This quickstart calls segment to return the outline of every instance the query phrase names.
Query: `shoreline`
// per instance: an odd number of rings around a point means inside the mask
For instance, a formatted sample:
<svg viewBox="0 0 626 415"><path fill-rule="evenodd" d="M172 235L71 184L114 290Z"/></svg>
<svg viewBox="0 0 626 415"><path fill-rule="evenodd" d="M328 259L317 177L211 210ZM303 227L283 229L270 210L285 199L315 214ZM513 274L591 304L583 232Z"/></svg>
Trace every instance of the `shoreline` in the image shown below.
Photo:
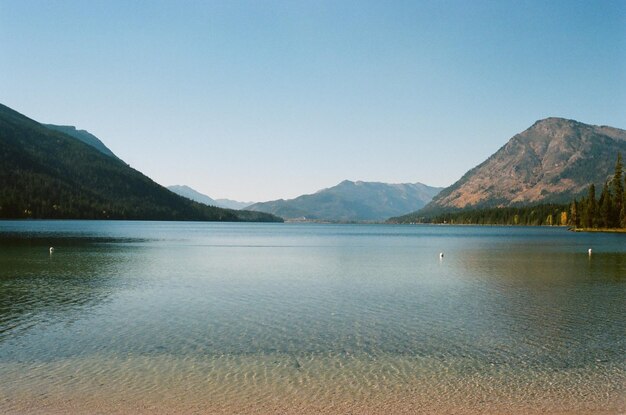
<svg viewBox="0 0 626 415"><path fill-rule="evenodd" d="M626 233L626 228L570 228L571 231L576 232L598 233Z"/></svg>

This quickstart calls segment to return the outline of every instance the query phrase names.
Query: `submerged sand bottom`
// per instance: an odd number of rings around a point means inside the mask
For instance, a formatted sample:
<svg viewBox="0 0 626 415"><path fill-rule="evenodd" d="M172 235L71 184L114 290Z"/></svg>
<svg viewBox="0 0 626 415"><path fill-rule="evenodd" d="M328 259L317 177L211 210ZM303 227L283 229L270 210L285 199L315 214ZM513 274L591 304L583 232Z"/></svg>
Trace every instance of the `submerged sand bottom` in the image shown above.
<svg viewBox="0 0 626 415"><path fill-rule="evenodd" d="M218 356L211 358L175 358L168 356L113 358L75 358L50 362L0 363L0 414L164 414L178 413L193 414L411 414L416 413L485 414L543 414L613 414L626 413L626 371L622 363L598 362L589 367L562 368L514 367L495 363L487 367L469 359L440 359L397 356L381 357L322 356L314 355L306 357L280 354L257 356Z"/></svg>

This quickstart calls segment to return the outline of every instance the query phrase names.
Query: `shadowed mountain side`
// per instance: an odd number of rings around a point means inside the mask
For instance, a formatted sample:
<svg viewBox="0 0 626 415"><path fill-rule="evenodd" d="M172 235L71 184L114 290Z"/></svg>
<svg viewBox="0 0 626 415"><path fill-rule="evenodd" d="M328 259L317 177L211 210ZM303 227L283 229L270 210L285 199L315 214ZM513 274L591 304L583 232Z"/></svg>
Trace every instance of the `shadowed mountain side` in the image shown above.
<svg viewBox="0 0 626 415"><path fill-rule="evenodd" d="M0 218L108 219L169 220L237 221L275 221L280 220L272 215L255 212L241 213L237 211L206 206L178 196L122 162L69 135L46 127L0 104Z"/></svg>
<svg viewBox="0 0 626 415"><path fill-rule="evenodd" d="M514 136L501 148L484 162L469 171L453 185L443 190L425 207L412 216L428 217L446 212L451 212L463 209L478 209L494 207L515 206L544 203L567 203L585 193L590 183L594 183L599 188L610 178L613 172L615 157L618 152L626 153L626 131L612 127L587 125L576 121L559 118L548 118L539 121L523 132Z"/></svg>
<svg viewBox="0 0 626 415"><path fill-rule="evenodd" d="M321 190L313 194L305 195L289 200L280 200L253 204L247 209L271 213L286 219L305 218L309 220L316 220L346 222L367 221L381 221L395 215L403 214L421 208L436 195L441 189L419 183L411 184L391 184L374 182L350 181L346 180L336 186Z"/></svg>

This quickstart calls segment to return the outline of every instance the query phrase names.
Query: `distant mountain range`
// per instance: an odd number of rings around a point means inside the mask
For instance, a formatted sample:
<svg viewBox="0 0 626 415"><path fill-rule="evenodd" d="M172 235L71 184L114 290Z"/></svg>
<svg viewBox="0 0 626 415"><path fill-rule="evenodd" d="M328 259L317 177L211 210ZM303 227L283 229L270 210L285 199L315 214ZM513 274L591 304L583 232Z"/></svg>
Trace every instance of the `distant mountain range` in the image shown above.
<svg viewBox="0 0 626 415"><path fill-rule="evenodd" d="M303 195L291 200L279 200L254 204L248 207L249 210L260 211L274 214L285 219L293 219L344 222L382 221L392 216L410 212L422 207L432 199L441 189L419 183L405 184L392 184L346 180L333 187L321 190L313 194Z"/></svg>
<svg viewBox="0 0 626 415"><path fill-rule="evenodd" d="M238 210L243 209L253 204L255 202L241 202L228 199L214 199L191 188L191 187L184 185L173 185L166 187L171 191L179 195L195 201L201 203L211 206L215 206L230 209L234 209Z"/></svg>
<svg viewBox="0 0 626 415"><path fill-rule="evenodd" d="M561 118L549 118L538 121L526 130L516 135L484 162L469 171L458 181L446 189L431 187L420 183L394 184L346 180L335 186L289 200L280 200L252 204L222 199L215 200L186 186L171 186L169 191L123 162L94 135L71 126L43 125L0 104L0 218L65 218L110 219L269 221L286 219L343 222L382 221L391 217L393 222L408 222L448 212L498 207L512 207L551 203L567 203L587 192L589 184L594 183L598 189L612 177L617 153L626 154L626 131L608 126L596 126Z"/></svg>
<svg viewBox="0 0 626 415"><path fill-rule="evenodd" d="M207 206L178 196L122 162L99 140L88 133L70 127L56 126L48 127L28 118L5 106L0 104L0 218L120 219L166 220L239 221L281 221L276 216L260 212L240 211Z"/></svg>
<svg viewBox="0 0 626 415"><path fill-rule="evenodd" d="M560 118L549 118L538 121L529 128L511 138L504 146L482 163L469 171L453 185L443 190L424 208L406 217L393 219L402 222L458 210L529 205L543 203L568 203L586 193L590 184L594 183L598 189L612 177L618 151L626 156L626 131L612 127L588 125L577 121Z"/></svg>

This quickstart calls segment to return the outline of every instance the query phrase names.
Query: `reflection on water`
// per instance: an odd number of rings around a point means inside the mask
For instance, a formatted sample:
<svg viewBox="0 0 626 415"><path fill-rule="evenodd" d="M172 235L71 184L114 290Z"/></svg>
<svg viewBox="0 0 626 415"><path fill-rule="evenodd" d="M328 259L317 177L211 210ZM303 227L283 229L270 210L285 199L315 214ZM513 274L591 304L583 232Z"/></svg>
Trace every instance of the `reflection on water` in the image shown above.
<svg viewBox="0 0 626 415"><path fill-rule="evenodd" d="M127 283L120 278L128 263L128 247L123 249L113 245L122 241L112 238L94 238L23 236L16 234L3 234L0 240L0 342L30 328L49 325L60 320L70 323L88 313L104 300L121 284ZM57 248L52 254L48 249L51 245ZM102 249L103 243L109 246L106 250ZM129 239L123 239L124 244L130 243Z"/></svg>
<svg viewBox="0 0 626 415"><path fill-rule="evenodd" d="M464 253L460 260L467 266L468 276L487 282L482 292L490 309L489 314L496 317L489 320L488 327L498 326L494 339L498 344L504 340L516 345L515 349L491 345L487 348L492 354L494 350L505 352L499 359L506 359L513 350L522 362L546 364L554 368L584 367L595 362L623 361L623 335L626 329L622 316L626 299L623 284L626 277L626 266L624 253L606 253L595 255L590 259L585 252L555 252L547 254L537 250L526 250L520 255L514 256L492 255L469 251Z"/></svg>
<svg viewBox="0 0 626 415"><path fill-rule="evenodd" d="M576 403L610 397L611 408L623 393L625 366L626 243L623 235L574 234L561 229L529 228L292 225L57 221L53 222L0 222L0 377L11 381L0 387L0 395L9 397L4 409L15 408L35 387L62 396L138 399L154 393L154 400L170 391L193 401L202 390L210 392L210 402L227 402L243 395L271 399L291 393L301 401L360 399L378 393L388 397L435 389L478 402L487 389L502 402L528 399L520 390ZM567 394L568 389L580 395L578 401ZM545 385L558 380L559 388Z"/></svg>

